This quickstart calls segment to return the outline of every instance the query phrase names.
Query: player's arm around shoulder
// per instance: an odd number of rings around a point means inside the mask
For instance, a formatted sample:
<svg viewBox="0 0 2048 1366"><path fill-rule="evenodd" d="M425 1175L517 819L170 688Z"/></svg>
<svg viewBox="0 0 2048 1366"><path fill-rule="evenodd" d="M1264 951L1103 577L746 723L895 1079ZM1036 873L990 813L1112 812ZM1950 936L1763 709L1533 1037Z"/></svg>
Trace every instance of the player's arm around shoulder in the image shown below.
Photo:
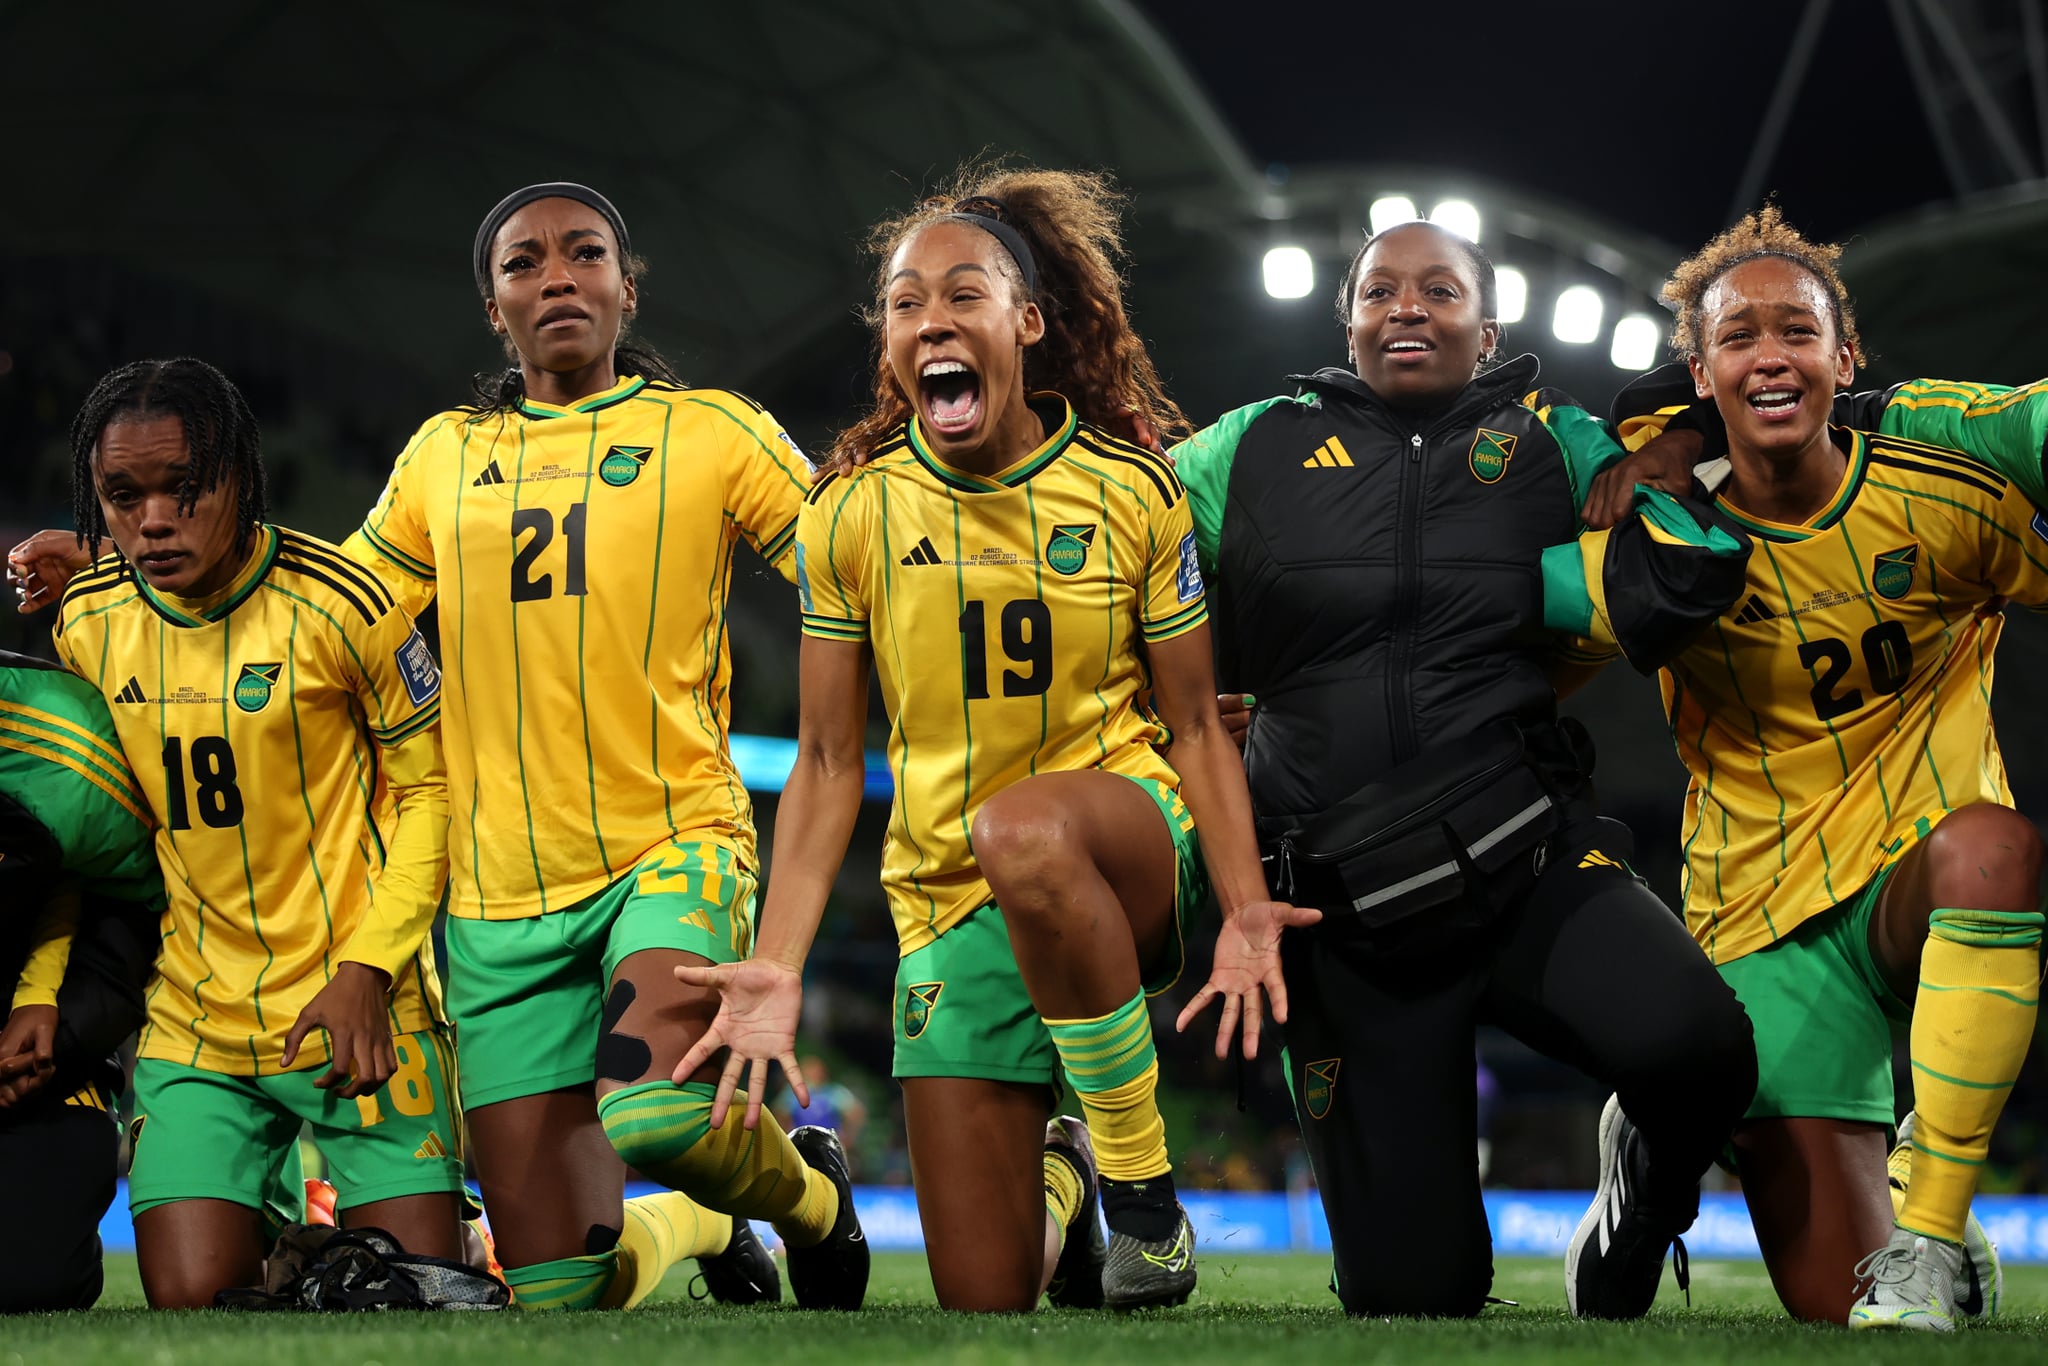
<svg viewBox="0 0 2048 1366"><path fill-rule="evenodd" d="M1883 435L1960 451L2016 484L2037 512L2048 507L2048 379L2017 388L1969 382L1921 378L1884 390L1837 397L1836 420L1852 427L1876 430Z"/></svg>

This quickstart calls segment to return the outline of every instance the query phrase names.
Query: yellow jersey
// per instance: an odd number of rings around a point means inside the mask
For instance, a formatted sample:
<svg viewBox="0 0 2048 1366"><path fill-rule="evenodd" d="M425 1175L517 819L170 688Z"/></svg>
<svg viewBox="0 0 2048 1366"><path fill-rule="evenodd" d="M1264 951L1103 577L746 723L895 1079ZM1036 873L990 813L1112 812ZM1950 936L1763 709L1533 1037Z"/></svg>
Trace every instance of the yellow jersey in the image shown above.
<svg viewBox="0 0 2048 1366"><path fill-rule="evenodd" d="M2019 485L1991 466L1955 450L1838 426L1834 438L1849 456L1842 482L1826 507L1801 526L1755 519L1722 497L1718 506L1755 541L1742 596L1659 675L1672 736L1690 775L1683 828L1685 909L1689 927L1716 962L1728 962L1775 942L1812 916L1844 901L1927 834L1945 813L1976 802L2012 804L1989 710L1994 655L2007 599L2031 606L2048 602L2048 521ZM1598 533L1581 541L1592 575L1600 562ZM1596 637L1607 627L1595 611Z"/></svg>
<svg viewBox="0 0 2048 1366"><path fill-rule="evenodd" d="M452 803L450 914L470 918L519 919L566 908L608 885L677 833L700 832L732 845L745 864L755 860L751 804L727 747L731 678L725 611L735 548L742 537L785 574L811 470L774 418L750 400L725 390L680 388L629 377L567 409L528 400L513 414L452 410L427 421L400 457L380 501L346 548L383 570L414 611L437 599L441 656L449 678L443 725Z"/></svg>
<svg viewBox="0 0 2048 1366"><path fill-rule="evenodd" d="M1044 393L1032 399L1048 434L1041 446L992 477L950 467L928 450L914 419L854 472L822 478L804 505L797 536L797 579L805 633L823 639L869 642L890 720L889 758L896 786L882 875L903 954L923 947L992 897L968 840L973 820L987 797L1036 773L1095 768L1179 785L1161 750L1169 735L1149 709L1150 678L1143 646L1190 632L1207 620L1189 500L1166 459L1081 423L1064 398Z"/></svg>
<svg viewBox="0 0 2048 1366"><path fill-rule="evenodd" d="M393 1032L421 1030L444 1019L428 934L444 877L448 798L437 733L440 676L425 642L376 576L324 541L263 525L248 562L229 586L202 600L158 594L117 557L104 558L70 583L60 608L55 646L66 665L99 689L157 828L154 842L170 902L139 1055L240 1076L277 1073L285 1033L342 961L362 962L390 974ZM302 1046L299 1069L328 1062L324 1033Z"/></svg>

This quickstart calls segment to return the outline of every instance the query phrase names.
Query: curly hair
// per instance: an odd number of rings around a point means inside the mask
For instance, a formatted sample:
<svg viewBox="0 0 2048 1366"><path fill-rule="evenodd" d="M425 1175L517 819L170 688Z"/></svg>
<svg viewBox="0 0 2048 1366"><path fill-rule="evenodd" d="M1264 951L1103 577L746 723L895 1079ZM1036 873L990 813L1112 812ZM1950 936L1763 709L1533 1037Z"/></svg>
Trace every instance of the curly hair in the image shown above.
<svg viewBox="0 0 2048 1366"><path fill-rule="evenodd" d="M1765 258L1783 259L1805 270L1819 282L1828 295L1838 340L1848 346L1857 365L1863 364L1864 354L1850 297L1836 267L1843 250L1839 244L1811 243L1785 220L1776 204L1768 204L1712 239L1701 251L1679 265L1662 288L1661 297L1677 314L1671 341L1672 351L1681 358L1699 354L1705 341L1701 333L1703 298L1715 281L1742 264Z"/></svg>
<svg viewBox="0 0 2048 1366"><path fill-rule="evenodd" d="M1024 238L1036 263L1038 279L1029 301L1037 303L1045 320L1045 337L1024 352L1025 389L1052 389L1066 396L1082 419L1119 434L1137 417L1163 441L1190 433L1189 421L1165 391L1144 343L1132 327L1123 302L1121 211L1127 198L1105 174L1020 167L979 160L962 165L947 186L906 213L885 219L872 228L867 245L877 258L876 304L863 312L875 342L874 386L870 409L835 439L826 466L844 470L912 416L913 404L899 387L886 352L884 309L889 263L897 249L918 231L955 213L963 200L996 200L1005 222ZM1004 255L1001 267L1020 303L1025 289L1022 273Z"/></svg>
<svg viewBox="0 0 2048 1366"><path fill-rule="evenodd" d="M268 517L267 486L257 422L239 389L217 368L194 357L136 361L110 372L95 385L74 420L71 431L74 524L80 541L96 559L107 530L91 466L106 428L117 422L175 415L181 421L190 459L178 492L177 511L189 515L202 495L221 485L233 486L237 554L247 550L258 526Z"/></svg>

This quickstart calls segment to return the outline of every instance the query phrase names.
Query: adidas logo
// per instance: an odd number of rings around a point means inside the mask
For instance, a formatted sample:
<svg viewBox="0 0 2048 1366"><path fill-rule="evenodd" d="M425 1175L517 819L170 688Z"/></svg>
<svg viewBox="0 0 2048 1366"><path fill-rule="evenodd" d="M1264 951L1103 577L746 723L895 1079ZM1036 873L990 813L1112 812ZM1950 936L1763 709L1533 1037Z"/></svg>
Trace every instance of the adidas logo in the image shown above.
<svg viewBox="0 0 2048 1366"><path fill-rule="evenodd" d="M139 682L139 678L133 675L115 696L114 701L118 703L143 703L147 701Z"/></svg>
<svg viewBox="0 0 2048 1366"><path fill-rule="evenodd" d="M910 553L906 554L899 562L903 565L939 565L941 561L935 548L928 537L922 537Z"/></svg>
<svg viewBox="0 0 2048 1366"><path fill-rule="evenodd" d="M415 1151L414 1155L416 1159L424 1160L432 1158L441 1158L450 1156L449 1151L436 1132L430 1130L426 1139Z"/></svg>
<svg viewBox="0 0 2048 1366"><path fill-rule="evenodd" d="M695 927L707 933L716 933L715 928L707 913L700 908L678 918L678 923Z"/></svg>
<svg viewBox="0 0 2048 1366"><path fill-rule="evenodd" d="M1314 454L1303 462L1303 468L1334 467L1354 467L1354 462L1339 438L1334 435L1315 450Z"/></svg>
<svg viewBox="0 0 2048 1366"><path fill-rule="evenodd" d="M494 458L487 465L480 475L472 483L472 487L479 487L503 484L505 480L497 462Z"/></svg>
<svg viewBox="0 0 2048 1366"><path fill-rule="evenodd" d="M1753 624L1774 619L1778 614L1772 611L1763 601L1760 596L1753 594L1735 618L1735 623L1741 625Z"/></svg>
<svg viewBox="0 0 2048 1366"><path fill-rule="evenodd" d="M1623 868L1622 864L1596 849L1588 852L1576 866L1580 869L1586 869L1596 867L1606 867Z"/></svg>

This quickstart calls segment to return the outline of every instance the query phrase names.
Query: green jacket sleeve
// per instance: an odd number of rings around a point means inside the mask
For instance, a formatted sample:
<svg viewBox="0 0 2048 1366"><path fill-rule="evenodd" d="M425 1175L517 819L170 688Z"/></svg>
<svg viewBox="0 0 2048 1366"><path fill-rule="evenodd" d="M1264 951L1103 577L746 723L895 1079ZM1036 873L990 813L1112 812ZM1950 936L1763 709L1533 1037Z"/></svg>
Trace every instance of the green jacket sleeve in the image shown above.
<svg viewBox="0 0 2048 1366"><path fill-rule="evenodd" d="M1565 463L1576 507L1583 504L1595 476L1608 465L1622 458L1627 452L1607 425L1584 410L1570 397L1555 389L1540 389L1527 395L1522 401L1554 439Z"/></svg>
<svg viewBox="0 0 2048 1366"><path fill-rule="evenodd" d="M1230 475L1238 443L1255 419L1279 403L1302 401L1285 395L1260 401L1226 413L1168 452L1176 473L1187 490L1194 523L1199 564L1205 576L1215 572Z"/></svg>
<svg viewBox="0 0 2048 1366"><path fill-rule="evenodd" d="M1542 559L1546 627L1602 644L1618 646L1638 671L1648 674L1672 660L1702 629L1732 607L1743 591L1752 544L1746 533L1707 504L1638 485L1634 515L1610 530L1589 532L1573 542L1545 549Z"/></svg>
<svg viewBox="0 0 2048 1366"><path fill-rule="evenodd" d="M2048 380L2019 388L1932 379L1917 379L1893 389L1836 398L1836 420L1897 437L1960 450L2012 480L2037 509L2048 510L2048 476L2044 476L2044 459L2048 459Z"/></svg>

